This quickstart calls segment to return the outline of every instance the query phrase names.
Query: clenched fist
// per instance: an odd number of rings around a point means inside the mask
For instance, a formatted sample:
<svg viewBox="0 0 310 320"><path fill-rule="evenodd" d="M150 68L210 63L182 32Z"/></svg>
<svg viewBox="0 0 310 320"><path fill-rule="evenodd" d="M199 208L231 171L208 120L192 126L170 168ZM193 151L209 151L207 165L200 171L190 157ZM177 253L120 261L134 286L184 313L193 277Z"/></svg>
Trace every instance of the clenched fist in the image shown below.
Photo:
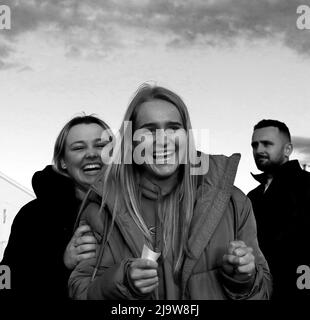
<svg viewBox="0 0 310 320"><path fill-rule="evenodd" d="M251 247L247 247L243 241L231 241L228 248L227 253L223 257L223 265L222 265L224 272L228 275L233 277L238 280L244 280L248 279L254 275L255 271L255 258L253 254L253 250Z"/></svg>

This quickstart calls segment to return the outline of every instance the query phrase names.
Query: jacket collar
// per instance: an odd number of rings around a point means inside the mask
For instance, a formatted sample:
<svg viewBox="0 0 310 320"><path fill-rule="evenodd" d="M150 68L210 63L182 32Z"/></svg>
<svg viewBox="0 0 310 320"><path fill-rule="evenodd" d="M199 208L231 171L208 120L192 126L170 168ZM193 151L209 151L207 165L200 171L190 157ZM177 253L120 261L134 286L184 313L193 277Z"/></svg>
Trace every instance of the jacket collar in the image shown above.
<svg viewBox="0 0 310 320"><path fill-rule="evenodd" d="M190 232L189 247L192 254L191 257L187 257L184 262L182 278L183 288L183 294L184 294L187 282L197 261L209 242L226 209L232 193L233 185L239 161L240 161L240 154L234 154L230 157L220 156L209 156L209 168L208 172L203 178L202 182L197 191L198 196L194 216L192 220L192 226Z"/></svg>
<svg viewBox="0 0 310 320"><path fill-rule="evenodd" d="M298 160L291 160L279 166L275 172L273 174L273 178L283 177L281 176L288 177L295 176L297 172L302 172L302 170L299 164ZM267 180L268 180L268 176L266 173L256 174L251 173L251 174L255 180L256 180L261 184L266 184Z"/></svg>
<svg viewBox="0 0 310 320"><path fill-rule="evenodd" d="M139 186L142 194L147 198L154 200L164 197L171 193L173 189L177 186L179 179L179 173L177 170L174 174L169 177L165 179L160 180L156 180L149 178L142 174L139 178Z"/></svg>

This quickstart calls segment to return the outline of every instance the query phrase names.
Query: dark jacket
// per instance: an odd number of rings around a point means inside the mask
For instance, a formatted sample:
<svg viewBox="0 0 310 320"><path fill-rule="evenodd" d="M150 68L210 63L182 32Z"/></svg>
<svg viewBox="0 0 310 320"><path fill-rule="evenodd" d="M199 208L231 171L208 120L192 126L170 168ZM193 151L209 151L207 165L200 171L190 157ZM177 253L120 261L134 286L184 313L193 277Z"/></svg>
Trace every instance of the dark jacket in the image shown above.
<svg viewBox="0 0 310 320"><path fill-rule="evenodd" d="M188 242L191 255L186 257L182 268L180 281L175 281L172 275L172 263L169 258L162 260L160 277L164 277L164 281L160 281L160 286L164 283L163 287L159 289L160 295L166 299L266 299L270 296L271 286L270 276L267 264L257 244L255 220L249 199L237 188L233 184L240 156L235 155L229 158L222 156L210 156L209 170L198 186L196 203ZM124 204L116 215L115 224L109 240L104 249L102 258L94 281L91 280L98 257L90 260L80 262L70 276L69 285L70 295L76 299L137 299L142 298L133 291L127 280L126 274L128 265L132 258L141 258L142 247L145 242L143 234L129 215ZM238 282L222 273L221 268L223 256L226 252L229 242L235 239L243 240L249 246L253 248L256 259L256 273L253 278L243 282ZM115 194L112 187L107 199L105 209L101 215L98 214L101 201L102 183L99 179L97 184L92 187L92 199L83 212L81 220L89 224L100 242L103 232L108 229L106 225L110 222ZM156 298L152 295L147 298Z"/></svg>
<svg viewBox="0 0 310 320"><path fill-rule="evenodd" d="M65 249L73 234L73 228L78 209L79 203L75 196L74 186L72 180L55 172L50 165L43 170L35 173L32 180L33 189L38 198L26 204L17 214L13 222L8 244L5 250L3 259L1 263L9 266L11 270L11 290L1 290L0 294L15 298L32 299L61 299L67 297L67 282L70 272L64 265L63 260L63 254Z"/></svg>
<svg viewBox="0 0 310 320"><path fill-rule="evenodd" d="M254 176L261 184L247 195L251 199L257 223L258 237L259 244L268 262L273 279L274 285L274 299L284 299L301 298L307 296L309 299L310 295L307 290L299 291L296 285L297 275L296 270L299 265L306 265L310 266L310 256L309 252L310 244L310 175L307 171L302 170L297 160L287 162L279 167L268 189L264 193L264 186L266 179L264 174Z"/></svg>

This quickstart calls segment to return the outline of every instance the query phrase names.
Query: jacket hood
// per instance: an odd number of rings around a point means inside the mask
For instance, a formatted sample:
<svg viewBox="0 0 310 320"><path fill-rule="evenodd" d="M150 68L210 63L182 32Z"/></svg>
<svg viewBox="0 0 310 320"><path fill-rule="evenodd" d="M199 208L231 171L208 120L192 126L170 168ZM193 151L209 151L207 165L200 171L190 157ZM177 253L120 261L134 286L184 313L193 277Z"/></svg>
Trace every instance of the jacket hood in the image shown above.
<svg viewBox="0 0 310 320"><path fill-rule="evenodd" d="M33 189L38 199L42 199L46 200L51 198L58 199L66 198L70 197L75 198L75 194L74 183L71 179L67 177L62 175L54 170L52 165L48 165L42 171L38 171L33 175L32 179L32 183Z"/></svg>
<svg viewBox="0 0 310 320"><path fill-rule="evenodd" d="M236 175L238 166L241 156L239 153L235 153L229 157L222 155L211 155L201 154L206 160L209 164L208 171L203 177L203 182L217 189L223 189L233 186Z"/></svg>

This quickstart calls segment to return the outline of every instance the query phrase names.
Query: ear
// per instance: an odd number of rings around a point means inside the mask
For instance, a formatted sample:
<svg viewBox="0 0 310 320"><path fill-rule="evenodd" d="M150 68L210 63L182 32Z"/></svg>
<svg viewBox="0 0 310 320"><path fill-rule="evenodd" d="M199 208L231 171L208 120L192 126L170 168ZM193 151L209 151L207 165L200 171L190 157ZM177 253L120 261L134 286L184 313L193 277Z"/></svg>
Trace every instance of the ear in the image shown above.
<svg viewBox="0 0 310 320"><path fill-rule="evenodd" d="M67 167L63 159L60 160L61 166L61 167L64 171Z"/></svg>
<svg viewBox="0 0 310 320"><path fill-rule="evenodd" d="M284 153L287 158L290 158L288 157L292 154L293 150L293 146L292 143L286 143L284 150Z"/></svg>

